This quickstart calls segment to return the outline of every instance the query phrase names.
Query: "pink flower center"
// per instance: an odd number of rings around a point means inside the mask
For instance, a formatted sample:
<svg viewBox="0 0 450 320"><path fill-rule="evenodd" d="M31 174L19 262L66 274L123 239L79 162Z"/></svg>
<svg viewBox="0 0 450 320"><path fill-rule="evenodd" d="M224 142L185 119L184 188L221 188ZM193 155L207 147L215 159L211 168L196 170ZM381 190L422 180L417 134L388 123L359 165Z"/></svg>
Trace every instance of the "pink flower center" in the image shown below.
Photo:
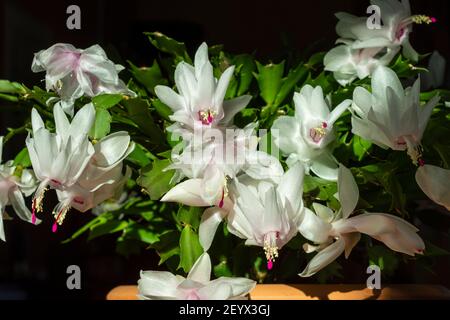
<svg viewBox="0 0 450 320"><path fill-rule="evenodd" d="M213 111L209 109L205 110L202 110L198 112L199 119L202 123L204 125L210 125L214 120L216 113Z"/></svg>
<svg viewBox="0 0 450 320"><path fill-rule="evenodd" d="M327 129L328 125L326 122L322 122L321 126L310 129L310 131L309 133L311 138L315 143L319 143L327 133L326 127Z"/></svg>

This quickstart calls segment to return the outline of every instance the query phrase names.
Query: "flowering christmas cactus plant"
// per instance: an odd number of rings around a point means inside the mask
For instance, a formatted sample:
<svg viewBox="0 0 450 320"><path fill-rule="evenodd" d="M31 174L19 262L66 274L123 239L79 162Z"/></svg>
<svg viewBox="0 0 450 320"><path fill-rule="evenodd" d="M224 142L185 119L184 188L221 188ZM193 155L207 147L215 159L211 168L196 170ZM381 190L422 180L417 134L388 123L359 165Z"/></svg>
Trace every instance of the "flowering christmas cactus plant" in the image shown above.
<svg viewBox="0 0 450 320"><path fill-rule="evenodd" d="M342 12L337 14L337 46L326 53L320 52L305 59L294 55L278 63L262 63L249 54L230 54L220 46L200 45L193 56L188 53L184 44L158 32L145 33L160 54L150 67L138 67L130 62L127 68L113 63L99 45L80 50L69 44L59 43L35 54L31 69L45 78L45 89L0 79L0 98L29 111L29 117L21 128L12 128L0 141L2 149L15 134L28 133L22 150L13 160L0 159L0 237L5 242L4 221L10 206L20 219L42 227L51 221L51 231L68 233L68 242L88 232L90 240L107 234L117 237L117 253L128 255L154 249L169 271L143 271L138 285L141 299L243 299L256 283L285 282L318 274L320 282L339 274L340 266L336 259L343 255L350 260L353 248L360 247L367 262L376 263L388 258L397 262L406 255L419 259L430 250L414 225L414 207L419 199L427 199L443 210L450 210L450 91L441 88L445 62L436 52L432 56L429 69L422 67L428 55L420 55L412 48L414 24L434 24L435 18L412 14L407 0L373 0L372 4L380 7L382 26L368 28L367 19ZM93 212L92 220L75 233L69 219L80 212ZM54 191L59 202L54 209L49 208L46 194Z"/></svg>

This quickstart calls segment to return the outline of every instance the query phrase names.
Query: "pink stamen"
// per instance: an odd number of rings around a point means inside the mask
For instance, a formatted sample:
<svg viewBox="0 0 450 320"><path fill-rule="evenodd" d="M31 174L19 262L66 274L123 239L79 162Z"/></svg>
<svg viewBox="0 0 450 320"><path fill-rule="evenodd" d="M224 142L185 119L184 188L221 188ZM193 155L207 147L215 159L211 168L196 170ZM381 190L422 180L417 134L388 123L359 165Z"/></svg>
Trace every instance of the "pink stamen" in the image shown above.
<svg viewBox="0 0 450 320"><path fill-rule="evenodd" d="M438 20L434 17L431 17L431 21L432 23L436 23L437 21Z"/></svg>
<svg viewBox="0 0 450 320"><path fill-rule="evenodd" d="M267 269L270 270L273 268L273 261L272 260L268 260L267 263Z"/></svg>
<svg viewBox="0 0 450 320"><path fill-rule="evenodd" d="M37 200L33 199L32 204L32 216L31 221L32 219L32 224L34 224L35 226L36 222L36 217L35 210L36 212L36 207L35 203L36 201Z"/></svg>
<svg viewBox="0 0 450 320"><path fill-rule="evenodd" d="M328 126L326 122L323 122L322 125L323 128L327 128L327 126Z"/></svg>
<svg viewBox="0 0 450 320"><path fill-rule="evenodd" d="M55 220L54 224L52 226L52 232L55 233L56 233L58 227L57 226L58 221L63 211L63 208L58 214L58 215Z"/></svg>

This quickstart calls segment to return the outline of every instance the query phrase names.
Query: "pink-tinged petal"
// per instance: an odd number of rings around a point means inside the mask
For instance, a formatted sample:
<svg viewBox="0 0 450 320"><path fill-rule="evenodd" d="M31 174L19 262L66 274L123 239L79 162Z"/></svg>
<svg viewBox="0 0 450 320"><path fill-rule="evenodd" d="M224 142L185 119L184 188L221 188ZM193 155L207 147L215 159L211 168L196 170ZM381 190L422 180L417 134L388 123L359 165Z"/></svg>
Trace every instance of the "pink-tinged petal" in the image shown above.
<svg viewBox="0 0 450 320"><path fill-rule="evenodd" d="M344 251L345 247L345 242L343 239L339 239L332 244L328 246L315 255L303 271L299 276L304 277L309 277L313 275L328 265L341 255Z"/></svg>
<svg viewBox="0 0 450 320"><path fill-rule="evenodd" d="M355 232L360 232L366 234L383 243L392 250L413 256L416 254L421 254L425 248L424 242L417 234L417 229L406 221L391 215L380 213L368 213L350 218L345 221L341 220L333 223L333 227L336 232L341 234Z"/></svg>
<svg viewBox="0 0 450 320"><path fill-rule="evenodd" d="M201 207L210 206L211 204L205 201L202 197L202 179L190 179L180 183L167 192L161 199L162 202L177 202L185 205L192 206Z"/></svg>
<svg viewBox="0 0 450 320"><path fill-rule="evenodd" d="M353 232L355 233L350 233L344 234L341 236L345 243L345 258L347 259L349 256L352 250L356 245L359 241L361 237L361 234L358 232Z"/></svg>
<svg viewBox="0 0 450 320"><path fill-rule="evenodd" d="M446 170L442 168L435 166L426 164L418 168L415 176L417 183L422 190L430 199L439 204L443 206L448 210L450 210L450 170Z"/></svg>

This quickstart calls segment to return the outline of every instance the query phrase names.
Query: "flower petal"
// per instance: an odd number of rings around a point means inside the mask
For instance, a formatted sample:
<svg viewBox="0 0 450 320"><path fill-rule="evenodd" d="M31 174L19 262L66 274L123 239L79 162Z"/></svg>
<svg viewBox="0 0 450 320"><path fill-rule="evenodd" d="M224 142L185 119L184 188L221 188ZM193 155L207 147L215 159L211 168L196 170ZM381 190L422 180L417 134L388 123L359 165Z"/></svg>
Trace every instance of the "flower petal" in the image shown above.
<svg viewBox="0 0 450 320"><path fill-rule="evenodd" d="M439 204L443 206L448 210L450 210L450 170L446 170L442 168L436 166L430 165L425 165L418 168L415 175L417 183L422 190L430 199Z"/></svg>
<svg viewBox="0 0 450 320"><path fill-rule="evenodd" d="M197 260L192 267L187 276L187 279L198 282L203 284L207 284L210 280L211 272L211 261L209 256L208 253L204 252Z"/></svg>
<svg viewBox="0 0 450 320"><path fill-rule="evenodd" d="M216 207L212 207L205 210L201 218L199 229L199 239L200 243L204 250L204 251L208 251L212 243L217 229L220 224L226 216L227 212L220 208Z"/></svg>
<svg viewBox="0 0 450 320"><path fill-rule="evenodd" d="M177 185L170 190L162 197L160 201L165 202L177 202L186 205L191 206L202 207L208 206L212 205L208 203L202 198L201 194L202 186L201 188L202 179L189 179Z"/></svg>
<svg viewBox="0 0 450 320"><path fill-rule="evenodd" d="M339 165L338 184L339 200L341 204L342 214L343 219L349 217L356 207L357 203L358 203L359 193L358 187L354 178L350 170L341 164Z"/></svg>
<svg viewBox="0 0 450 320"><path fill-rule="evenodd" d="M345 242L343 239L339 239L324 249L314 256L299 276L304 277L309 277L313 275L335 260L337 258L344 252L345 246Z"/></svg>

